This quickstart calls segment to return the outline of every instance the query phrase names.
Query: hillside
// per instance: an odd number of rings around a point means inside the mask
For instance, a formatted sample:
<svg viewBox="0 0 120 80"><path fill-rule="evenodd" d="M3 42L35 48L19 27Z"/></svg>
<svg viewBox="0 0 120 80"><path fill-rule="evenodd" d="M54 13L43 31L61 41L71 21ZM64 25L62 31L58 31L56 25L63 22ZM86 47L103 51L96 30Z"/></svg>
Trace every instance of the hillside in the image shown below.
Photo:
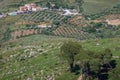
<svg viewBox="0 0 120 80"><path fill-rule="evenodd" d="M77 79L79 75L74 75L70 73L70 72L65 69L67 69L67 65L66 61L62 61L59 57L60 52L59 49L63 42L69 40L66 38L62 38L50 36L40 35L35 35L37 36L32 36L19 39L13 42L11 42L7 43L8 47L7 51L6 49L3 49L1 52L2 56L3 54L3 59L4 63L2 67L1 65L0 72L1 72L0 76L1 80L3 80L7 79L11 80L15 79L20 80L28 79L28 78L37 80L42 79L40 80L45 80L48 78L53 78L56 80L75 80ZM102 50L105 48L109 48L111 49L114 56L120 56L119 53L120 53L119 48L119 43L120 39L118 38L114 38L112 39L108 39L94 40L80 41L80 42L84 48L92 51L97 51L97 52ZM68 76L72 75L71 76L71 77ZM49 38L49 42L48 40ZM119 65L119 62L118 63Z"/></svg>
<svg viewBox="0 0 120 80"><path fill-rule="evenodd" d="M97 80L95 79L104 80L120 80L120 40L120 0L0 0L0 80L76 80L80 78L86 77L86 80ZM68 45L63 46L68 42ZM77 51L78 52L74 52L74 50ZM64 51L61 50L64 49Z"/></svg>
<svg viewBox="0 0 120 80"><path fill-rule="evenodd" d="M105 10L111 8L117 4L120 4L120 0L84 0L83 9L84 9L84 13L87 14L91 14L100 13L100 12Z"/></svg>
<svg viewBox="0 0 120 80"><path fill-rule="evenodd" d="M99 0L101 1L97 0L83 0L84 2L82 6L84 10L84 12L82 13L87 14L93 14L98 13L105 10L106 9L108 9L112 7L117 4L120 4L120 0ZM41 5L42 6L46 5L47 1L46 3L46 0L1 0L0 5L0 11L6 11L4 12L9 11L17 10L18 7L27 3L31 3L32 2L37 3L37 5ZM77 9L77 6L75 5L79 5L78 6L82 4L78 4L75 0L61 0L57 1L53 0L47 0L49 1L56 4L56 5L60 5L62 7L73 7Z"/></svg>

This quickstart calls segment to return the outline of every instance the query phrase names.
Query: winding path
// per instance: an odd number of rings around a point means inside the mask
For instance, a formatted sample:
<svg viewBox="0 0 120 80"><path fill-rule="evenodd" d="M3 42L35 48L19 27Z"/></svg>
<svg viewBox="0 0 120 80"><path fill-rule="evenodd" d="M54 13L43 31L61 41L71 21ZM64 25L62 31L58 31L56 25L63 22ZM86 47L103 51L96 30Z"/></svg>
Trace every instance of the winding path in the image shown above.
<svg viewBox="0 0 120 80"><path fill-rule="evenodd" d="M77 80L83 80L82 77L84 75L81 74Z"/></svg>

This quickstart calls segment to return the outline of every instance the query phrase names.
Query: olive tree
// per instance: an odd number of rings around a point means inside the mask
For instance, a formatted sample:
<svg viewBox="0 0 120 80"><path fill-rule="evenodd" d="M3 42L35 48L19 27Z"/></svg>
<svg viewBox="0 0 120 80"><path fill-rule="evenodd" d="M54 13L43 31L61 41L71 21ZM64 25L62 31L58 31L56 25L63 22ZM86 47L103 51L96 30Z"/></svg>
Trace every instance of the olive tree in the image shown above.
<svg viewBox="0 0 120 80"><path fill-rule="evenodd" d="M63 59L67 60L68 63L70 67L70 70L73 71L74 70L74 66L75 56L79 53L82 48L80 44L78 42L68 41L69 42L65 42L61 47L61 55Z"/></svg>

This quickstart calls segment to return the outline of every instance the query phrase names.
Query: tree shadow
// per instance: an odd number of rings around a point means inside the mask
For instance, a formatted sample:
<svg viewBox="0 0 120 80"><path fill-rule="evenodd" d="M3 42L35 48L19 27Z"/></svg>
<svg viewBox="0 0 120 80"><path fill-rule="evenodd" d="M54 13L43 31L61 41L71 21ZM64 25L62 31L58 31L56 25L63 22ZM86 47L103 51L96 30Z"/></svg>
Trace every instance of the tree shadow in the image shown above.
<svg viewBox="0 0 120 80"><path fill-rule="evenodd" d="M99 77L100 80L108 80L108 74L106 73L102 74L100 74Z"/></svg>
<svg viewBox="0 0 120 80"><path fill-rule="evenodd" d="M115 68L117 64L116 61L117 60L111 60L110 63L111 67L114 68Z"/></svg>
<svg viewBox="0 0 120 80"><path fill-rule="evenodd" d="M80 73L80 66L76 64L75 63L74 69L75 75L81 74Z"/></svg>

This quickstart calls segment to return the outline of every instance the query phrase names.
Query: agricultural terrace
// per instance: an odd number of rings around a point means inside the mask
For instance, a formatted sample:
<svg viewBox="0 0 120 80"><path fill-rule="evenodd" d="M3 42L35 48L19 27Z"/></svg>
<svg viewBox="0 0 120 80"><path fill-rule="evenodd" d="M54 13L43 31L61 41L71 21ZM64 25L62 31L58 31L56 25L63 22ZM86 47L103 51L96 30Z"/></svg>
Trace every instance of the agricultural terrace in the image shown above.
<svg viewBox="0 0 120 80"><path fill-rule="evenodd" d="M30 35L35 34L41 33L40 32L40 30L38 29L29 29L27 30L23 30L15 31L11 33L11 39L14 40L21 37ZM38 32L38 30L39 30L39 31Z"/></svg>
<svg viewBox="0 0 120 80"><path fill-rule="evenodd" d="M36 22L50 21L62 21L68 17L55 13L57 12L55 11L41 11L32 13L28 14L25 14L21 15L19 21L17 22L35 22L38 23Z"/></svg>
<svg viewBox="0 0 120 80"><path fill-rule="evenodd" d="M75 28L71 27L60 27L53 31L54 34L58 36L69 37L71 37L76 38L81 40L86 39L96 38L94 37L96 36L90 35L86 32L84 32L80 29Z"/></svg>

